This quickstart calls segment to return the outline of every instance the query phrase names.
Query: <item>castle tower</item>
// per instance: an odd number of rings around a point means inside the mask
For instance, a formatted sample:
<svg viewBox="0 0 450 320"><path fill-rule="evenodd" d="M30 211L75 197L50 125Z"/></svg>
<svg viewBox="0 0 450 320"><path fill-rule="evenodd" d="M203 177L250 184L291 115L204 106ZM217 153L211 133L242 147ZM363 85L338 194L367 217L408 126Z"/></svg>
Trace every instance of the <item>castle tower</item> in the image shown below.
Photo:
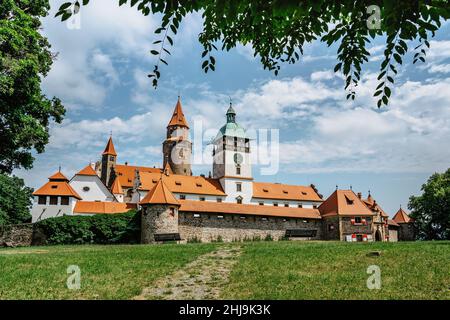
<svg viewBox="0 0 450 320"><path fill-rule="evenodd" d="M117 153L116 153L112 139L111 135L102 155L100 175L102 181L107 187L111 187L114 180L114 168L116 164Z"/></svg>
<svg viewBox="0 0 450 320"><path fill-rule="evenodd" d="M163 241L163 237L171 236L171 239L165 238L165 240L179 240L180 238L178 228L178 210L180 206L179 202L168 188L163 181L162 175L161 178L155 186L146 195L139 204L142 206L141 233L141 243L152 243L156 241Z"/></svg>
<svg viewBox="0 0 450 320"><path fill-rule="evenodd" d="M189 139L189 128L182 109L180 97L178 97L178 100L171 118L167 127L167 132L166 139L163 143L163 168L166 168L166 164L168 163L173 173L181 175L192 175L191 166L191 162L192 144Z"/></svg>
<svg viewBox="0 0 450 320"><path fill-rule="evenodd" d="M226 113L226 124L220 130L213 141L213 178L219 179L227 195L226 201L237 203L249 203L252 196L252 172L250 148L250 140L247 136L243 127L236 122L236 113L231 104Z"/></svg>

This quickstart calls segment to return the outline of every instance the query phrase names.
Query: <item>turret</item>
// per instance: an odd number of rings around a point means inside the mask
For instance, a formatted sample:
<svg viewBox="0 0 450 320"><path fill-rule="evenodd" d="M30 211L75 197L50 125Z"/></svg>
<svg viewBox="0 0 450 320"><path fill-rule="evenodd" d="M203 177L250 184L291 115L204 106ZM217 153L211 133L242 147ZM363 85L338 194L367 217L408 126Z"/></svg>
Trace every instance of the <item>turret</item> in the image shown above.
<svg viewBox="0 0 450 320"><path fill-rule="evenodd" d="M180 97L178 97L178 100L171 118L167 126L167 130L166 139L163 143L163 168L165 168L168 163L174 174L185 175L192 175L191 166L191 162L192 144L189 139L189 128L182 109Z"/></svg>
<svg viewBox="0 0 450 320"><path fill-rule="evenodd" d="M114 168L116 164L117 153L116 153L112 139L112 136L110 136L104 151L102 154L101 166L100 171L100 176L103 183L109 188L110 188L114 180Z"/></svg>

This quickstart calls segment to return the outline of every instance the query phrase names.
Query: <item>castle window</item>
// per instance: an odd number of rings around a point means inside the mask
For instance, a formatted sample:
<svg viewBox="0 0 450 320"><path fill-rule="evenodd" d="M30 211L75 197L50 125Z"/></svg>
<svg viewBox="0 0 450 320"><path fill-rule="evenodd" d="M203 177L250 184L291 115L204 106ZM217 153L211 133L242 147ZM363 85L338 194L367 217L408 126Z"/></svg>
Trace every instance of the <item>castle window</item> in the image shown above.
<svg viewBox="0 0 450 320"><path fill-rule="evenodd" d="M242 202L243 198L239 196L239 197L236 198L236 200L238 204L242 204Z"/></svg>
<svg viewBox="0 0 450 320"><path fill-rule="evenodd" d="M50 196L50 200L49 204L52 205L57 205L58 203L58 197L56 196Z"/></svg>
<svg viewBox="0 0 450 320"><path fill-rule="evenodd" d="M200 214L193 214L193 217L196 218L200 218Z"/></svg>
<svg viewBox="0 0 450 320"><path fill-rule="evenodd" d="M87 192L91 189L87 186L84 186L82 190L85 192Z"/></svg>
<svg viewBox="0 0 450 320"><path fill-rule="evenodd" d="M262 217L261 220L263 221L267 221L268 219L264 217Z"/></svg>
<svg viewBox="0 0 450 320"><path fill-rule="evenodd" d="M222 202L222 198L217 198L217 200L216 198L217 202L220 202L218 203Z"/></svg>
<svg viewBox="0 0 450 320"><path fill-rule="evenodd" d="M317 209L317 205L315 203L313 206L313 209Z"/></svg>
<svg viewBox="0 0 450 320"><path fill-rule="evenodd" d="M179 197L180 200L185 200L186 199L186 195L181 194Z"/></svg>
<svg viewBox="0 0 450 320"><path fill-rule="evenodd" d="M303 205L302 204L298 204L298 208L303 208Z"/></svg>
<svg viewBox="0 0 450 320"><path fill-rule="evenodd" d="M272 203L274 204L272 205L277 207L278 205L279 204L275 202L276 203Z"/></svg>
<svg viewBox="0 0 450 320"><path fill-rule="evenodd" d="M241 170L240 166L236 166L236 174L239 175L241 174Z"/></svg>
<svg viewBox="0 0 450 320"><path fill-rule="evenodd" d="M264 202L259 202L259 205L264 205Z"/></svg>
<svg viewBox="0 0 450 320"><path fill-rule="evenodd" d="M240 219L245 220L247 218L244 216L240 216Z"/></svg>
<svg viewBox="0 0 450 320"><path fill-rule="evenodd" d="M69 205L69 197L67 196L62 196L61 199L61 205Z"/></svg>
<svg viewBox="0 0 450 320"><path fill-rule="evenodd" d="M289 207L289 203L285 203L284 206L285 207Z"/></svg>
<svg viewBox="0 0 450 320"><path fill-rule="evenodd" d="M217 217L218 219L222 219L225 217L222 215L218 215Z"/></svg>
<svg viewBox="0 0 450 320"><path fill-rule="evenodd" d="M334 225L333 224L329 224L328 227L328 231L331 231L335 229Z"/></svg>
<svg viewBox="0 0 450 320"><path fill-rule="evenodd" d="M205 201L205 197L199 197L200 202L201 201Z"/></svg>
<svg viewBox="0 0 450 320"><path fill-rule="evenodd" d="M114 161L114 156L110 156L110 161Z"/></svg>
<svg viewBox="0 0 450 320"><path fill-rule="evenodd" d="M170 216L174 217L175 213L175 208L171 207L170 206L169 211Z"/></svg>
<svg viewBox="0 0 450 320"><path fill-rule="evenodd" d="M47 197L45 196L39 196L38 199L38 204L43 205L47 204L46 203L46 201Z"/></svg>
<svg viewBox="0 0 450 320"><path fill-rule="evenodd" d="M354 220L355 224L361 224L362 222L362 218L360 217L355 217Z"/></svg>
<svg viewBox="0 0 450 320"><path fill-rule="evenodd" d="M236 190L237 192L241 192L242 190L242 184L240 183L236 183Z"/></svg>

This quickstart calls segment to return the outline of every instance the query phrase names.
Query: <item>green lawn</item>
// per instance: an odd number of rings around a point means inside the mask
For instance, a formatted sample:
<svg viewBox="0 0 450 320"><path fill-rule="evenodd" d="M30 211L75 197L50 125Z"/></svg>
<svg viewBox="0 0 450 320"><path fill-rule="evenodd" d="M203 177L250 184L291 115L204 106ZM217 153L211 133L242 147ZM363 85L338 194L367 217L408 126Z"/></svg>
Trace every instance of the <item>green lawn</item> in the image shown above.
<svg viewBox="0 0 450 320"><path fill-rule="evenodd" d="M310 242L306 243L290 242L281 242L277 243L260 243L247 245L239 263L232 273L231 283L223 292L224 298L239 299L450 299L450 242L349 243L339 242ZM370 275L366 273L369 265L378 265L381 271L381 290L368 290L366 283L367 279ZM381 256L369 257L367 253L374 250L381 251Z"/></svg>
<svg viewBox="0 0 450 320"><path fill-rule="evenodd" d="M294 242L269 242L241 243L243 253L231 273L229 284L223 288L222 297L229 299L450 299L450 242L380 243ZM140 293L142 288L150 286L157 279L172 273L198 257L223 244L155 245L77 246L57 246L11 249L0 249L0 299L129 299ZM81 267L81 290L70 290L66 289L67 267L72 264ZM368 265L378 265L381 270L381 290L368 290L365 282L369 276L366 272ZM367 253L374 250L382 251L380 257L368 257Z"/></svg>
<svg viewBox="0 0 450 320"><path fill-rule="evenodd" d="M142 288L149 285L156 279L170 273L193 260L198 256L213 250L215 246L211 244L204 244L196 245L190 244L184 245L169 244L160 246L142 245L120 245L102 246L98 245L72 246L59 246L37 247L14 249L0 249L0 299L129 299L141 293ZM81 270L81 290L68 290L66 284L68 276L67 270L68 265L78 265ZM19 252L28 252L23 255Z"/></svg>

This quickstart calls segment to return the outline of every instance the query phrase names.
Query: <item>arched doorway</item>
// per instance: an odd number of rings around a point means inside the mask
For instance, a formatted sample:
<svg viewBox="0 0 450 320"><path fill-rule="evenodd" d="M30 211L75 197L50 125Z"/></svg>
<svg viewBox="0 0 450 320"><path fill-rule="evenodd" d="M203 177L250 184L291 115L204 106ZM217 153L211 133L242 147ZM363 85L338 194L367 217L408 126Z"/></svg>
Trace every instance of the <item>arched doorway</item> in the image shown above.
<svg viewBox="0 0 450 320"><path fill-rule="evenodd" d="M380 230L377 230L375 233L375 241L382 241L382 238Z"/></svg>

